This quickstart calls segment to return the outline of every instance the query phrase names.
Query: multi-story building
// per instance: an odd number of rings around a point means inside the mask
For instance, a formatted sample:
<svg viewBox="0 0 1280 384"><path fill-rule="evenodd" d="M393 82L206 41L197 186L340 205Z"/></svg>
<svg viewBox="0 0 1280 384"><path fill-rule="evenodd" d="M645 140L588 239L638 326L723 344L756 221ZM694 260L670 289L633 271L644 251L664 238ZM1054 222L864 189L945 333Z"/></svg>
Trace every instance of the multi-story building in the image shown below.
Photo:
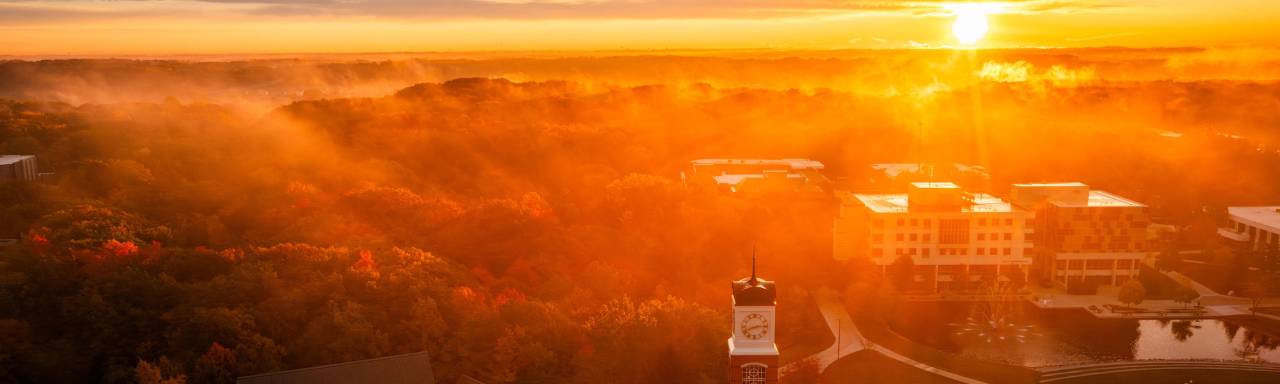
<svg viewBox="0 0 1280 384"><path fill-rule="evenodd" d="M1027 248L1028 225L1034 213L1018 208L995 196L979 193L968 193L955 184L947 182L911 182L906 194L877 194L837 193L842 202L834 224L834 258L844 260L865 257L884 270L900 257L910 257L915 267L915 288L925 290L970 289L996 281L1025 281L1032 261Z"/></svg>
<svg viewBox="0 0 1280 384"><path fill-rule="evenodd" d="M1280 246L1280 206L1254 206L1242 207L1228 207L1227 211L1230 222L1229 228L1220 228L1218 232L1221 236L1238 244L1238 248L1251 251L1270 251Z"/></svg>
<svg viewBox="0 0 1280 384"><path fill-rule="evenodd" d="M710 186L725 192L752 194L784 192L788 193L800 192L820 195L826 191L829 181L821 172L825 166L820 162L807 159L698 159L690 162L690 167L681 175L685 182L693 185Z"/></svg>
<svg viewBox="0 0 1280 384"><path fill-rule="evenodd" d="M0 180L20 180L29 181L38 179L39 175L35 156L29 155L0 155Z"/></svg>
<svg viewBox="0 0 1280 384"><path fill-rule="evenodd" d="M1035 211L1035 269L1039 277L1070 290L1090 290L1099 285L1117 285L1137 276L1141 261L1149 255L1148 227L1150 222L1147 206L1104 191L1092 190L1086 184L1075 182L1062 183L1045 183L1013 184L1009 200L1016 206Z"/></svg>

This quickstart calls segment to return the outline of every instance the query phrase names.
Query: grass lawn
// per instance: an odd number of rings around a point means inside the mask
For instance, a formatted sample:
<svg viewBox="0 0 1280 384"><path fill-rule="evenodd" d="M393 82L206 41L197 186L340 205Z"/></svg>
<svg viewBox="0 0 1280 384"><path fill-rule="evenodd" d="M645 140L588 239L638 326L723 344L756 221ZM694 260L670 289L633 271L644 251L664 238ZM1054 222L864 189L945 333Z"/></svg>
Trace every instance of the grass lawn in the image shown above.
<svg viewBox="0 0 1280 384"><path fill-rule="evenodd" d="M1230 384L1269 384L1280 383L1280 373L1216 370L1179 370L1177 371L1150 371L1130 372L1057 381L1054 383L1071 384L1178 384L1196 383L1215 384L1219 383Z"/></svg>
<svg viewBox="0 0 1280 384"><path fill-rule="evenodd" d="M835 340L834 336L828 328L821 314L820 310L814 301L810 300L805 305L804 311L812 311L811 315L804 318L810 323L803 326L813 329L818 329L822 331L809 333L808 337L780 346L779 356L780 364L785 365L810 356L823 350L832 345Z"/></svg>
<svg viewBox="0 0 1280 384"><path fill-rule="evenodd" d="M868 350L863 350L850 355L834 363L820 376L823 384L881 384L953 384L958 382L916 368L884 356L877 352Z"/></svg>
<svg viewBox="0 0 1280 384"><path fill-rule="evenodd" d="M1233 291L1238 295L1245 284L1254 281L1280 279L1280 273L1274 272L1233 269L1229 266L1214 263L1202 264L1184 262L1177 270L1182 273L1218 292L1223 294ZM1280 287L1272 287L1270 296L1280 296Z"/></svg>

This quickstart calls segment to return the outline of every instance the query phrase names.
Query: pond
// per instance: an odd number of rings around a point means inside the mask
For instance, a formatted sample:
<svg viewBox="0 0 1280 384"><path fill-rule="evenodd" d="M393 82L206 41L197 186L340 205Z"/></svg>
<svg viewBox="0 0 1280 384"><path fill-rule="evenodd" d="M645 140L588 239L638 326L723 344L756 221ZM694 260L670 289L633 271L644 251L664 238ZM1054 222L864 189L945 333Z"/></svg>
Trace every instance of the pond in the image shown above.
<svg viewBox="0 0 1280 384"><path fill-rule="evenodd" d="M907 303L901 308L892 325L895 331L916 342L941 350L975 358L1031 367L1131 360L1195 359L1237 361L1263 361L1280 363L1280 334L1271 333L1225 320L1160 320L1096 319L1082 310L1045 310L1023 302L1004 303Z"/></svg>

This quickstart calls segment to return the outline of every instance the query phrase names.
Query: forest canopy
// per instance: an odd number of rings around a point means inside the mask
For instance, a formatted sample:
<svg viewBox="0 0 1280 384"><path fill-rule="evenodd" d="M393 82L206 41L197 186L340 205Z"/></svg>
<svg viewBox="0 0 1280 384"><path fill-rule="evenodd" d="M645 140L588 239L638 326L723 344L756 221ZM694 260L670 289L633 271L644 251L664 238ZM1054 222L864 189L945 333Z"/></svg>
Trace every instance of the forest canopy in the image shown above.
<svg viewBox="0 0 1280 384"><path fill-rule="evenodd" d="M826 163L828 176L845 186L874 182L873 162L980 163L991 172L990 184L971 187L998 192L1017 181L1078 181L1150 204L1157 218L1185 221L1209 206L1253 204L1280 193L1280 85L1272 79L1221 79L1209 64L1188 64L1199 52L1096 52L1090 55L1051 51L1043 54L1007 53L953 69L953 58L927 56L812 58L641 57L458 61L436 81L403 83L402 62L292 63L282 67L357 68L368 73L341 81L376 85L357 95L293 92L279 98L188 98L157 85L158 93L117 98L84 91L102 84L59 82L86 73L128 73L151 85L171 75L146 75L159 66L204 84L197 89L255 93L264 82L308 83L257 62L198 63L134 61L0 62L0 75L57 83L70 98L11 85L0 107L0 153L37 154L46 181L0 183L0 237L21 238L19 245L0 248L0 382L132 382L178 378L195 383L223 383L240 375L426 350L439 381L452 382L463 373L490 383L722 382L729 282L748 273L752 245L761 252L761 273L782 286L779 313L806 300L800 288L858 273L831 262L831 202L749 199L685 184L680 173L690 159L710 157L813 158ZM911 64L890 78L858 73L856 84L881 83L876 93L837 82L851 68L882 68L896 60ZM539 71L582 62L578 76ZM923 70L933 65L961 81L932 78ZM457 78L453 74L519 73L524 76ZM718 79L702 80L733 62L743 65ZM667 72L703 62L687 79ZM1151 65L1172 75L1138 76ZM1171 80L1182 70L1190 80ZM321 84L344 84L327 76Z"/></svg>

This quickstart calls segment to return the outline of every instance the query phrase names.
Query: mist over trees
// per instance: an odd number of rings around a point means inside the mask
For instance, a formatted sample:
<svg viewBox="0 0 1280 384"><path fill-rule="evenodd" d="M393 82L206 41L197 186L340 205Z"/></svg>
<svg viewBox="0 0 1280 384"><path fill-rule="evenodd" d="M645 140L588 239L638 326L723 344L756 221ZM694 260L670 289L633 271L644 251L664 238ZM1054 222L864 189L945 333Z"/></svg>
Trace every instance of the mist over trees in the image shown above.
<svg viewBox="0 0 1280 384"><path fill-rule="evenodd" d="M22 243L0 250L0 382L227 382L234 376L424 350L429 351L438 380L450 383L463 373L491 383L721 382L728 334L728 281L747 275L752 244L761 251L761 275L780 282L780 317L812 286L843 283L849 272L830 260L832 201L753 200L688 186L679 179L687 160L706 157L809 157L825 162L831 178L853 185L872 179L869 163L936 161L986 165L992 174L989 190L1012 182L1077 180L1151 204L1156 214L1176 220L1194 219L1204 205L1252 204L1280 194L1280 155L1276 151L1280 85L1265 81L1107 81L1112 66L1098 66L1087 82L1051 74L1054 65L1078 65L1068 58L1042 56L1023 65L986 69L987 80L948 86L922 72L900 74L908 84L937 84L926 92L855 92L836 86L810 89L670 81L662 73L691 62L722 63L724 59L676 59L651 73L621 71L653 85L580 79L529 82L476 78L424 83L350 97L297 97L266 109L178 99L95 103L20 100L0 101L0 153L35 153L52 178L40 183L0 183L0 237L20 237ZM217 72L218 76L182 76L227 91L278 78L269 69L227 64L172 64L179 73ZM157 62L64 63L74 68L107 66L133 74ZM638 61L662 64L661 58L578 60L598 69ZM371 77L401 78L381 66L366 64ZM518 70L500 59L465 65ZM52 77L39 63L4 63ZM257 80L225 83L225 76ZM755 59L773 66L784 59Z"/></svg>

